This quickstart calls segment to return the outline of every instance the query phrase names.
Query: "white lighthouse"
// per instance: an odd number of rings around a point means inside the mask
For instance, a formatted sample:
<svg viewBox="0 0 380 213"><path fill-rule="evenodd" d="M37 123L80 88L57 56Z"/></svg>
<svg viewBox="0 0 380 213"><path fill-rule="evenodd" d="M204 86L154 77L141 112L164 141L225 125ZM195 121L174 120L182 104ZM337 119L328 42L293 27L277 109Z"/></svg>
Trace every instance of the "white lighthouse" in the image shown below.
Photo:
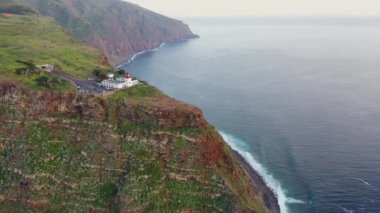
<svg viewBox="0 0 380 213"><path fill-rule="evenodd" d="M133 80L131 75L127 72L126 71L124 77L120 77L116 79L115 80L113 74L110 74L108 75L109 79L102 81L101 85L107 88L112 89L120 89L128 87L131 87L138 84L140 82L137 80Z"/></svg>

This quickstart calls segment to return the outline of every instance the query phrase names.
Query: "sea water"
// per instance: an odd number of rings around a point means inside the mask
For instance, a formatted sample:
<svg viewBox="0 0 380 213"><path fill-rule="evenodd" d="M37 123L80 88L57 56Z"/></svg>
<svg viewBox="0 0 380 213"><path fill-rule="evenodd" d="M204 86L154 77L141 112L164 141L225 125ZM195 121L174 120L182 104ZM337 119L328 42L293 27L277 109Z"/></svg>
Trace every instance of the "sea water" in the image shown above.
<svg viewBox="0 0 380 213"><path fill-rule="evenodd" d="M195 105L201 108L209 122L217 128L228 144L239 152L264 178L269 187L277 194L282 212L319 212L323 213L356 212L380 212L380 19L375 17L317 18L282 18L197 19L185 19L195 33L199 34L202 38L163 46L158 51L142 54L124 67L134 75L156 86L170 96Z"/></svg>

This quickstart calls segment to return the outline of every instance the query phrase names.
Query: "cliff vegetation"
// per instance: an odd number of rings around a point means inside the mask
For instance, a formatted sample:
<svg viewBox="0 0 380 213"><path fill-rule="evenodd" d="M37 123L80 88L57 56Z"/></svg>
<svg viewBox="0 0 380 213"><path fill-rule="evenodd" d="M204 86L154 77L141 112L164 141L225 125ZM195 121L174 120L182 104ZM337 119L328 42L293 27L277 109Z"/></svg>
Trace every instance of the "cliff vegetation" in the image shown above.
<svg viewBox="0 0 380 213"><path fill-rule="evenodd" d="M52 74L36 71L35 64L52 64L77 77L88 78L94 69L111 69L100 52L95 49L83 46L51 18L34 15L14 15L0 18L0 212L263 212L278 211L267 201L269 194L258 186L212 126L207 123L199 109L168 97L155 88L145 83L108 95L83 95L76 93L69 82L62 81L55 87L41 86L39 79L53 79ZM78 4L83 1L57 0L45 4ZM20 66L26 66L21 73ZM115 4L119 1L109 1Z"/></svg>
<svg viewBox="0 0 380 213"><path fill-rule="evenodd" d="M186 211L207 212L230 212L243 211L268 212L263 200L263 196L242 166L234 159L231 151L216 132L204 119L199 109L167 97L153 87L144 84L105 98L58 92L39 92L17 86L11 83L3 83L0 87L0 208L5 211L24 210L56 211L64 209L68 211L131 212L141 211L148 212L182 212Z"/></svg>
<svg viewBox="0 0 380 213"><path fill-rule="evenodd" d="M113 66L123 62L134 54L138 52L155 48L164 42L169 42L198 37L191 32L187 25L182 22L153 12L134 4L119 0L20 0L0 0L0 4L21 4L30 6L37 11L41 15L53 17L60 25L64 27L78 40L92 47L99 49L104 55L108 57L108 60Z"/></svg>
<svg viewBox="0 0 380 213"><path fill-rule="evenodd" d="M35 89L45 89L39 85L37 80L43 76L51 78L52 76L47 73L41 73L38 75L20 75L16 73L16 70L24 66L18 61L32 61L34 65L51 64L79 78L87 79L95 69L112 70L103 56L98 50L81 45L76 41L59 26L54 19L47 17L30 16L20 15L13 15L9 18L4 18L0 17L0 27L1 31L0 40L0 78L16 81ZM62 90L75 89L70 83L66 82L56 88Z"/></svg>

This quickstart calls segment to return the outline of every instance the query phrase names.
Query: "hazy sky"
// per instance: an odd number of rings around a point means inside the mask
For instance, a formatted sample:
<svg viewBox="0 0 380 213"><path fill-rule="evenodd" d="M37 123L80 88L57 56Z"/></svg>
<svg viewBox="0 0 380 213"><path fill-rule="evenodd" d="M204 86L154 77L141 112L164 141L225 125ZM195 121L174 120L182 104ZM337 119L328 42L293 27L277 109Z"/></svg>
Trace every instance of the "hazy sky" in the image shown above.
<svg viewBox="0 0 380 213"><path fill-rule="evenodd" d="M333 15L380 15L380 0L127 0L134 3L135 3L152 10L166 15L175 17L198 16L242 16L267 15L271 16L284 15Z"/></svg>

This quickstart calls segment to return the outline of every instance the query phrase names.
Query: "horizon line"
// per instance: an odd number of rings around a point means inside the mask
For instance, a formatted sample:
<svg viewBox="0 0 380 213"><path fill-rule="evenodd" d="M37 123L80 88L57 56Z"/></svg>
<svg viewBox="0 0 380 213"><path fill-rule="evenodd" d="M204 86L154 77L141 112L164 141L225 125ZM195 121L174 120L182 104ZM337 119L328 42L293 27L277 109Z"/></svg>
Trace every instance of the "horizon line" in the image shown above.
<svg viewBox="0 0 380 213"><path fill-rule="evenodd" d="M380 14L372 15L327 15L320 14L322 15L237 15L217 16L201 16L195 15L197 16L172 16L170 17L179 18L380 18Z"/></svg>

